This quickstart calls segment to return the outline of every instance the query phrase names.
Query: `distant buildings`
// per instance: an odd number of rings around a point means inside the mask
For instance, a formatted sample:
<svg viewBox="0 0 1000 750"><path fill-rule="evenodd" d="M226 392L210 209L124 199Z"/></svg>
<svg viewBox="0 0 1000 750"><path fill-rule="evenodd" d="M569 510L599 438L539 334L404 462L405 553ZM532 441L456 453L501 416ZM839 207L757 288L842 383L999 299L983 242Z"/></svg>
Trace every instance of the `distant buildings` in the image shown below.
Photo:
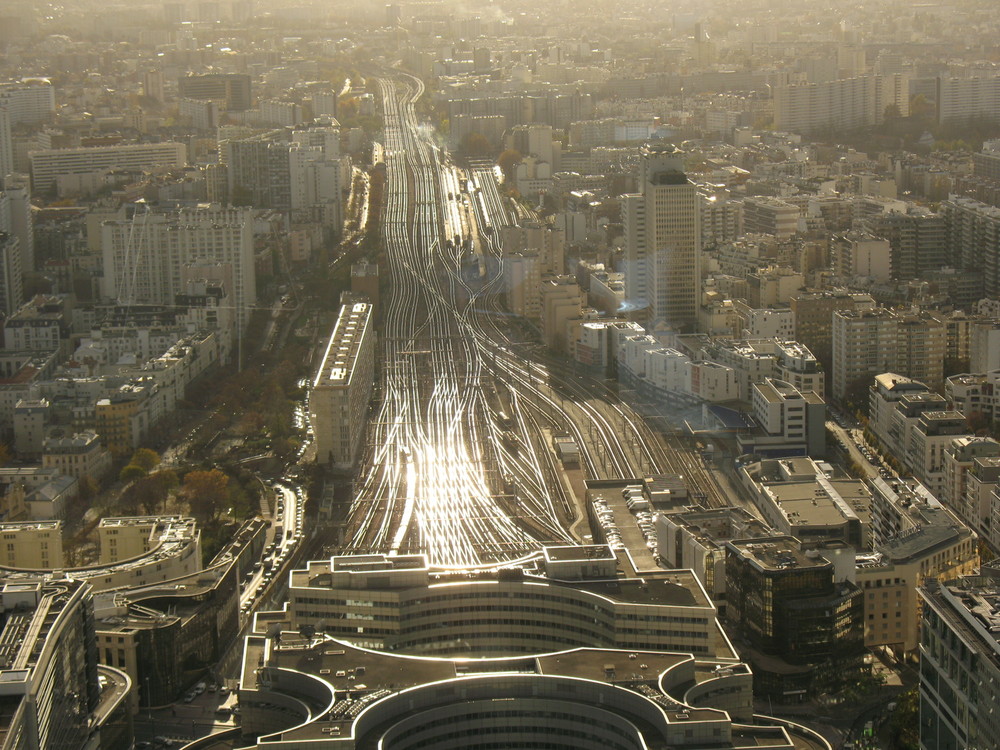
<svg viewBox="0 0 1000 750"><path fill-rule="evenodd" d="M223 105L226 110L239 111L250 109L252 102L250 75L224 72L182 76L178 81L178 90L180 98L211 100Z"/></svg>
<svg viewBox="0 0 1000 750"><path fill-rule="evenodd" d="M160 143L141 143L75 148L49 149L34 151L29 154L33 192L40 193L50 191L55 187L57 178L61 175L86 175L109 169L124 169L139 170L162 166L183 166L187 164L187 149L183 143L167 141Z"/></svg>
<svg viewBox="0 0 1000 750"><path fill-rule="evenodd" d="M775 129L799 133L820 133L838 130L853 130L877 124L883 120L889 107L894 107L897 116L906 116L909 111L909 91L906 77L901 74L883 76L862 76L821 82L778 86L773 89Z"/></svg>

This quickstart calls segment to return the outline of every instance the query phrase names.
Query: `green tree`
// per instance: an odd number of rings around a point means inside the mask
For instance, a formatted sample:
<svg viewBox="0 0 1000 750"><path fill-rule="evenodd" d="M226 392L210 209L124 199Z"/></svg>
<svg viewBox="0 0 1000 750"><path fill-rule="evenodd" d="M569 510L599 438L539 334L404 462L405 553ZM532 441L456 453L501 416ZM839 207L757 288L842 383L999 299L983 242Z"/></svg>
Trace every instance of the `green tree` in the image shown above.
<svg viewBox="0 0 1000 750"><path fill-rule="evenodd" d="M159 454L152 450L147 448L139 448L134 453L129 463L143 468L148 473L157 467L161 460Z"/></svg>
<svg viewBox="0 0 1000 750"><path fill-rule="evenodd" d="M515 149L507 149L500 154L497 160L497 163L504 175L505 181L514 181L516 166L522 162L523 158L521 153Z"/></svg>
<svg viewBox="0 0 1000 750"><path fill-rule="evenodd" d="M211 522L216 520L222 510L223 503L228 497L227 489L229 481L229 477L217 468L206 471L191 471L184 478L181 491L188 503L192 514L199 520L203 522Z"/></svg>
<svg viewBox="0 0 1000 750"><path fill-rule="evenodd" d="M469 157L487 157L494 153L493 148L488 139L480 133L476 132L469 132L462 140L460 146L460 151L465 155Z"/></svg>
<svg viewBox="0 0 1000 750"><path fill-rule="evenodd" d="M119 479L123 482L133 482L147 476L147 470L140 466L133 464L129 464L120 470Z"/></svg>
<svg viewBox="0 0 1000 750"><path fill-rule="evenodd" d="M889 733L890 747L894 750L916 750L920 747L919 736L919 713L918 690L914 688L901 694L896 702L896 707L891 715L889 722Z"/></svg>
<svg viewBox="0 0 1000 750"><path fill-rule="evenodd" d="M130 503L137 507L141 507L147 513L161 512L165 507L166 501L171 490L177 487L179 483L176 473L171 470L162 470L137 480L126 490Z"/></svg>

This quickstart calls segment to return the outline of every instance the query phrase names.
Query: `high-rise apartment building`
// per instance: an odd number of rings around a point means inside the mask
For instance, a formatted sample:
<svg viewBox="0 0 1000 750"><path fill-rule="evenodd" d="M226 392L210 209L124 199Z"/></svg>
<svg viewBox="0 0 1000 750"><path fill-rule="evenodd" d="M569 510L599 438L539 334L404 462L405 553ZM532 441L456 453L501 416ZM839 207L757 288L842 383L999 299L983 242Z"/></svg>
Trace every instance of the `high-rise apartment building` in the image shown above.
<svg viewBox="0 0 1000 750"><path fill-rule="evenodd" d="M837 399L843 398L851 387L868 387L873 376L879 373L896 370L896 343L897 329L895 317L891 311L882 308L861 311L845 310L834 311L832 319L832 396Z"/></svg>
<svg viewBox="0 0 1000 750"><path fill-rule="evenodd" d="M883 308L860 311L836 311L833 315L832 358L832 394L835 399L844 398L850 389L863 388L865 393L875 375L885 372L895 372L939 388L943 382L943 364L947 350L947 329L942 321L927 313L900 313Z"/></svg>
<svg viewBox="0 0 1000 750"><path fill-rule="evenodd" d="M684 174L683 153L668 145L646 145L641 151L639 193L625 196L623 209L626 263L626 304L638 309L649 308L647 319L653 323L681 330L692 329L697 323L700 294L701 229L700 200L696 187Z"/></svg>
<svg viewBox="0 0 1000 750"><path fill-rule="evenodd" d="M14 171L13 143L9 110L6 106L0 105L0 190L4 185L4 180L7 175Z"/></svg>
<svg viewBox="0 0 1000 750"><path fill-rule="evenodd" d="M350 469L355 463L362 447L367 424L368 404L372 392L376 335L372 318L372 305L367 303L355 303L343 306L330 338L321 364L313 383L309 400L310 420L313 430L318 462L340 469Z"/></svg>
<svg viewBox="0 0 1000 750"><path fill-rule="evenodd" d="M871 217L865 223L871 233L888 241L891 249L890 270L893 279L907 280L921 277L925 273L943 268L948 265L947 223L943 215L928 212L914 213L890 212Z"/></svg>
<svg viewBox="0 0 1000 750"><path fill-rule="evenodd" d="M942 202L940 210L946 222L949 265L981 274L983 281L983 293L990 298L1000 295L1000 209L970 198L953 196Z"/></svg>
<svg viewBox="0 0 1000 750"><path fill-rule="evenodd" d="M850 130L874 125L882 121L891 106L899 116L907 116L909 112L909 78L905 73L880 76L858 76L823 82L779 86L773 91L775 129L803 133L814 133L826 130Z"/></svg>
<svg viewBox="0 0 1000 750"><path fill-rule="evenodd" d="M936 83L937 93L938 123L967 121L978 118L996 120L1000 117L1000 76L982 78L938 78Z"/></svg>
<svg viewBox="0 0 1000 750"><path fill-rule="evenodd" d="M221 282L231 295L239 325L245 325L256 298L256 285L253 238L253 211L249 209L227 209L211 206L158 213L135 208L132 216L104 222L101 227L103 263L103 296L125 302L172 305L177 295L186 292L188 280L203 278Z"/></svg>
<svg viewBox="0 0 1000 750"><path fill-rule="evenodd" d="M8 109L11 126L23 124L34 125L45 122L51 119L55 111L55 99L52 84L47 80L40 79L17 83L0 84L0 105Z"/></svg>
<svg viewBox="0 0 1000 750"><path fill-rule="evenodd" d="M332 118L320 118L294 131L274 130L248 137L224 141L220 145L221 160L225 164L229 198L232 203L304 213L293 216L293 222L300 216L306 221L318 221L331 228L340 226L343 189L350 181L350 159L340 154L340 127Z"/></svg>
<svg viewBox="0 0 1000 750"><path fill-rule="evenodd" d="M829 373L832 369L832 345L833 313L839 310L862 310L873 309L876 305L875 301L869 294L832 290L804 292L792 296L789 303L793 315L795 328L795 338L812 352Z"/></svg>
<svg viewBox="0 0 1000 750"><path fill-rule="evenodd" d="M743 202L743 231L749 234L768 234L780 238L786 238L798 231L798 224L800 212L799 207L776 198L764 196L746 198Z"/></svg>
<svg viewBox="0 0 1000 750"><path fill-rule="evenodd" d="M801 84L776 87L773 92L774 112L774 125L777 130L806 133L811 133L826 130L848 130L875 124L874 77L851 77L820 83Z"/></svg>

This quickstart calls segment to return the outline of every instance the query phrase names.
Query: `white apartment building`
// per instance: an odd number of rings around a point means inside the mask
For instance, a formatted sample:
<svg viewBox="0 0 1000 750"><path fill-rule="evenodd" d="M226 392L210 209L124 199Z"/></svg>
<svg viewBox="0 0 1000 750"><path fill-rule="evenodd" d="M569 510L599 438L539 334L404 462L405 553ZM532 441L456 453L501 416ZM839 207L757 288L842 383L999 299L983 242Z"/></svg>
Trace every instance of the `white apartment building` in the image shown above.
<svg viewBox="0 0 1000 750"><path fill-rule="evenodd" d="M8 110L11 125L29 124L34 125L50 120L55 113L55 104L54 89L50 81L41 79L19 83L0 84L0 106Z"/></svg>
<svg viewBox="0 0 1000 750"><path fill-rule="evenodd" d="M982 536L989 536L992 515L991 498L996 485L996 463L1000 455L1000 443L990 438L964 435L953 439L945 449L944 459L945 487L943 501L972 529Z"/></svg>
<svg viewBox="0 0 1000 750"><path fill-rule="evenodd" d="M782 131L809 133L830 129L837 130L851 130L876 124L883 119L887 107L894 104L902 117L908 113L909 90L906 77L898 74L887 76L862 76L817 83L807 83L776 87L773 92L775 129Z"/></svg>
<svg viewBox="0 0 1000 750"><path fill-rule="evenodd" d="M88 476L99 482L111 468L112 460L111 453L102 446L100 436L91 430L68 437L58 437L47 438L43 442L42 468L55 468L63 474L79 479Z"/></svg>
<svg viewBox="0 0 1000 750"><path fill-rule="evenodd" d="M356 303L343 306L330 337L322 362L312 385L309 398L309 412L315 440L317 461L341 469L349 469L354 465L362 446L366 429L368 408L374 377L376 333L371 319L373 308L369 303Z"/></svg>
<svg viewBox="0 0 1000 750"><path fill-rule="evenodd" d="M256 299L256 285L253 236L253 211L249 209L227 209L214 206L180 210L168 213L142 212L138 207L132 219L106 221L100 226L103 262L102 296L126 303L174 304L176 296L185 292L190 279L206 278L222 283L236 309L238 325L245 325Z"/></svg>
<svg viewBox="0 0 1000 750"><path fill-rule="evenodd" d="M988 373L1000 370L1000 320L991 320L989 321L974 321L970 327L969 347L970 369L971 373Z"/></svg>
<svg viewBox="0 0 1000 750"><path fill-rule="evenodd" d="M535 320L539 319L541 314L541 297L540 290L541 282L540 263L536 253L503 253L502 262L505 290L507 297L507 306L513 314Z"/></svg>
<svg viewBox="0 0 1000 750"><path fill-rule="evenodd" d="M834 237L830 249L834 274L841 278L863 277L882 282L888 282L891 276L891 250L889 241L871 236L849 234Z"/></svg>
<svg viewBox="0 0 1000 750"><path fill-rule="evenodd" d="M54 187L58 176L86 174L111 169L138 170L161 166L185 166L187 162L187 148L182 142L171 142L114 145L43 150L28 152L31 169L32 189L36 192L48 191Z"/></svg>
<svg viewBox="0 0 1000 750"><path fill-rule="evenodd" d="M937 106L939 123L968 120L972 118L986 118L994 120L1000 118L1000 75L982 78L969 78L965 79L941 77L937 79Z"/></svg>

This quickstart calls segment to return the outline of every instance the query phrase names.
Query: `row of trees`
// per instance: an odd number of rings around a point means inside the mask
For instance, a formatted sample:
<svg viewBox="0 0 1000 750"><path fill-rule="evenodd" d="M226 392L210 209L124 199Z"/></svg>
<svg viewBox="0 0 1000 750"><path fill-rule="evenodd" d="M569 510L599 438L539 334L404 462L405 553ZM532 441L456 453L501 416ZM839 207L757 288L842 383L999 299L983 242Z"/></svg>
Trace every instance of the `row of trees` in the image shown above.
<svg viewBox="0 0 1000 750"><path fill-rule="evenodd" d="M252 486L252 476L237 476L234 482L228 473L216 467L190 470L179 476L173 469L159 469L160 458L157 452L141 447L133 455L130 461L120 472L120 478L127 483L119 498L115 512L130 515L141 513L152 514L168 512L168 502L172 497L177 505L187 506L188 511L203 525L217 524L224 515L240 519L252 514L257 498L256 491L248 492L247 485Z"/></svg>

